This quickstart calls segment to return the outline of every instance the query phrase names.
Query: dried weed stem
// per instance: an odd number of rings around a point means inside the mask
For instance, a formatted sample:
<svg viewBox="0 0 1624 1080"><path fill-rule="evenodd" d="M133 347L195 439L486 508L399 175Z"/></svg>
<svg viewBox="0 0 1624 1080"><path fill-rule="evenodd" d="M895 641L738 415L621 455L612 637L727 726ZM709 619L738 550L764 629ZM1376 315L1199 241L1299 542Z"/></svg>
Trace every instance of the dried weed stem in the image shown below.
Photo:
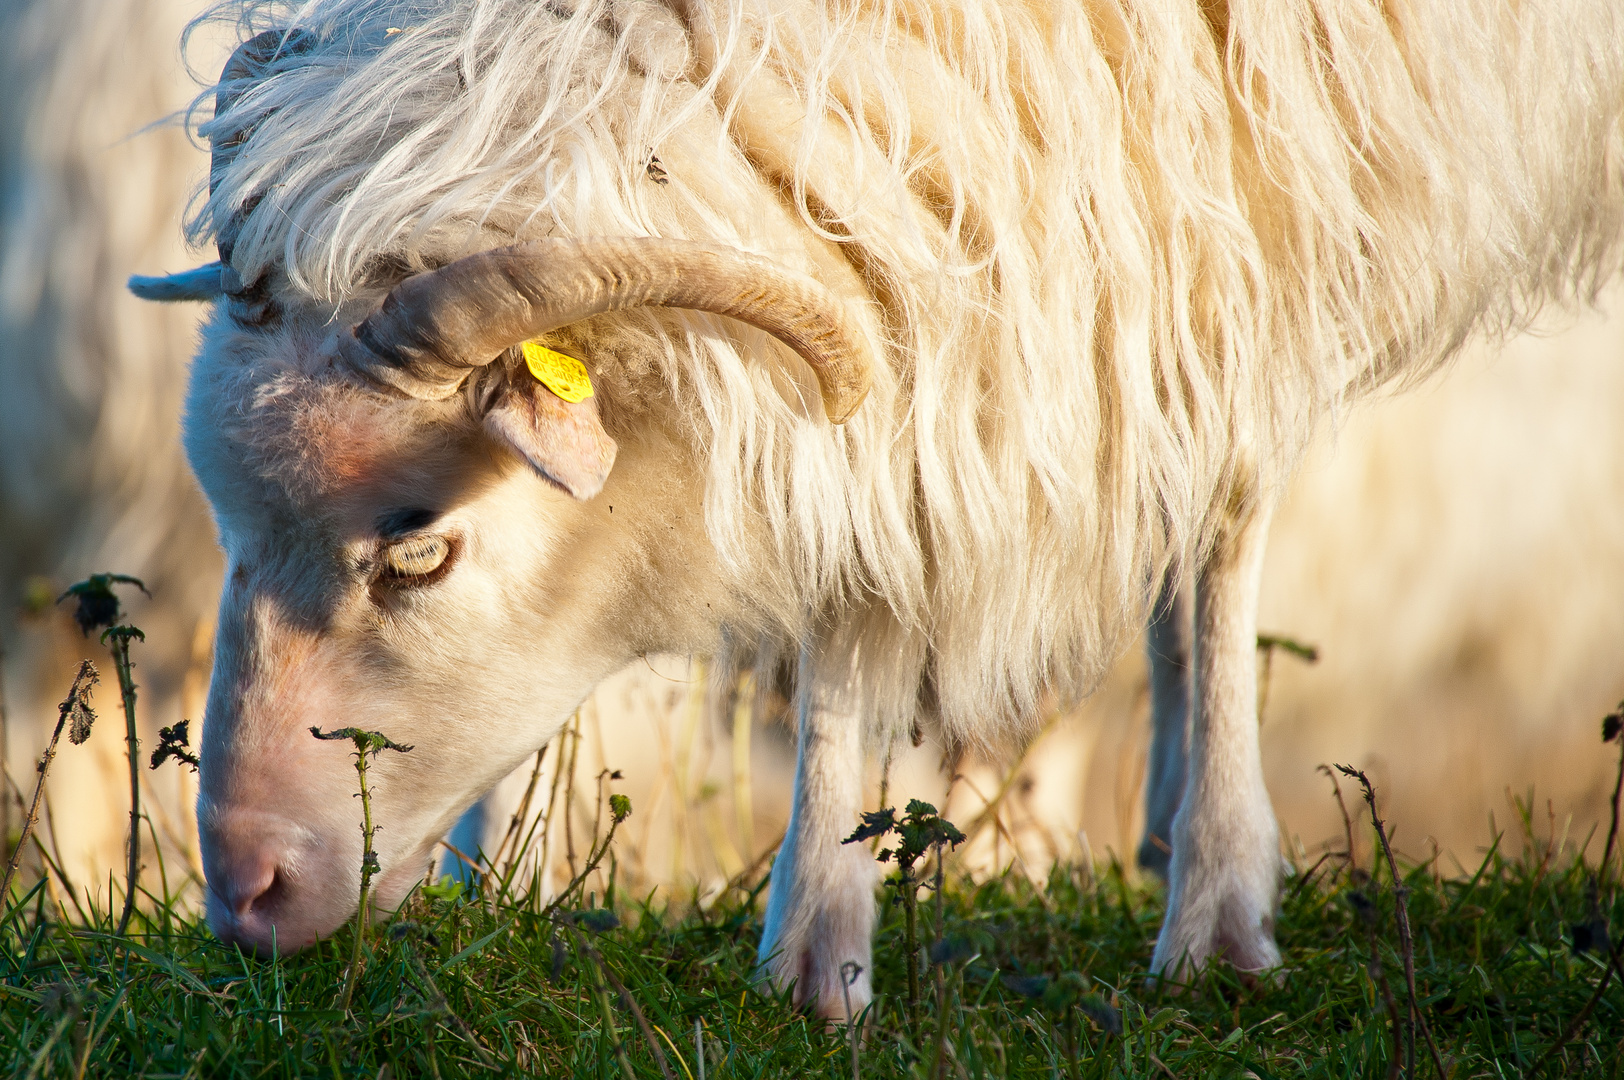
<svg viewBox="0 0 1624 1080"><path fill-rule="evenodd" d="M1406 1075L1414 1076L1415 1039L1414 1032L1418 1025L1427 1043L1440 1079L1448 1076L1425 1018L1418 1007L1414 968L1414 945L1405 897L1407 892L1390 845L1386 829L1378 813L1373 786L1364 772L1339 764L1337 770L1359 782L1392 879L1396 914L1407 993L1407 1013L1409 1032L1405 1055Z"/></svg>
<svg viewBox="0 0 1624 1080"><path fill-rule="evenodd" d="M140 788L139 743L135 717L136 695L129 646L132 639L144 640L144 633L134 626L123 622L122 606L114 589L114 585L134 585L150 598L150 593L140 579L117 573L98 573L69 587L57 600L57 604L72 597L77 601L72 617L84 636L96 628L106 628L99 639L111 652L118 676L126 722L126 733L131 795L125 899L116 934L124 935L133 912L140 868Z"/></svg>
<svg viewBox="0 0 1624 1080"><path fill-rule="evenodd" d="M1267 705L1272 678L1273 657L1277 649L1284 651L1308 664L1317 663L1319 657L1317 648L1285 636L1260 633L1256 639L1257 650L1262 654L1257 705L1258 723L1262 724Z"/></svg>
<svg viewBox="0 0 1624 1080"><path fill-rule="evenodd" d="M136 689L133 679L133 665L128 648L132 639L144 640L144 633L132 625L118 625L105 630L100 640L107 645L112 655L119 682L126 725L127 752L130 781L130 824L127 850L126 885L124 904L115 933L121 936L125 933L134 908L140 869L140 754L136 715Z"/></svg>
<svg viewBox="0 0 1624 1080"><path fill-rule="evenodd" d="M70 743L81 744L88 738L94 718L88 703L89 690L99 681L99 673L91 661L82 660L68 694L59 707L59 718L47 747L37 765L38 779L29 807L23 819L17 844L9 860L3 881L0 885L0 899L9 913L12 882L20 862L22 853L38 820L48 772L65 726L71 725L69 732Z"/></svg>
<svg viewBox="0 0 1624 1080"><path fill-rule="evenodd" d="M533 768L523 795L505 833L494 854L489 860L492 871L496 871L502 862L504 854L512 846L511 852L507 855L510 873L515 868L520 850L518 846L524 824L529 818L529 814L544 762L547 747L545 744L536 754Z"/></svg>
<svg viewBox="0 0 1624 1080"><path fill-rule="evenodd" d="M631 813L631 802L625 795L614 794L609 797L611 822L607 835L590 853L585 865L566 886L543 910L540 917L544 920L552 918L558 910L580 887L591 874L596 870L607 853L619 827Z"/></svg>
<svg viewBox="0 0 1624 1080"><path fill-rule="evenodd" d="M577 710L564 734L571 739L569 760L565 770L564 811L564 820L563 824L567 859L572 877L577 875L577 860L573 832L573 804L575 796L575 780L581 736L580 731L580 714ZM560 750L561 756L563 748L561 744Z"/></svg>
<svg viewBox="0 0 1624 1080"><path fill-rule="evenodd" d="M1588 882L1592 912L1590 928L1593 934L1596 923L1600 922L1601 942L1608 955L1608 965L1591 996L1555 1042L1537 1062L1529 1075L1537 1075L1581 1030L1605 992L1615 972L1624 977L1624 941L1613 943L1608 940L1607 927L1600 908L1600 885L1609 875L1611 858L1620 823L1620 795L1624 787L1624 726L1624 701L1603 720L1602 734L1604 743L1619 741L1620 753L1610 807L1610 825L1601 863ZM1576 929L1575 948L1579 949Z"/></svg>
<svg viewBox="0 0 1624 1080"><path fill-rule="evenodd" d="M753 859L755 846L751 757L751 740L757 692L754 673L745 673L736 685L736 699L732 717L732 774L733 802L742 861Z"/></svg>
<svg viewBox="0 0 1624 1080"><path fill-rule="evenodd" d="M1346 849L1343 855L1347 870L1351 873L1356 867L1354 840L1352 821L1335 775L1330 766L1321 763L1316 770L1326 775L1333 785L1333 790L1345 830Z"/></svg>

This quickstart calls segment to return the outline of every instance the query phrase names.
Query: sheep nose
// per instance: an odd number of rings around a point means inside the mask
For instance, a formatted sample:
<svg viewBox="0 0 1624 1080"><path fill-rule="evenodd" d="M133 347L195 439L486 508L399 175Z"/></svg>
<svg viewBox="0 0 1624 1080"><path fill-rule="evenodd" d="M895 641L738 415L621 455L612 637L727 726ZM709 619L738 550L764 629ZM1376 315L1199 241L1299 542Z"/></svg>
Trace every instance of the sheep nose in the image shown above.
<svg viewBox="0 0 1624 1080"><path fill-rule="evenodd" d="M226 813L207 814L200 830L208 889L208 914L210 925L221 940L260 953L287 952L307 944L308 934L289 924L296 908L290 868L297 860L291 824L258 814Z"/></svg>
<svg viewBox="0 0 1624 1080"><path fill-rule="evenodd" d="M219 896L227 912L234 921L243 922L254 916L256 907L262 914L274 904L281 882L276 859L268 847L255 847L232 861L221 875L222 879L219 886L212 886Z"/></svg>
<svg viewBox="0 0 1624 1080"><path fill-rule="evenodd" d="M209 874L209 921L217 936L223 941L263 955L287 952L307 942L290 940L290 927L283 925L287 920L288 878L282 867L278 849L270 844L251 844L224 859L216 858Z"/></svg>

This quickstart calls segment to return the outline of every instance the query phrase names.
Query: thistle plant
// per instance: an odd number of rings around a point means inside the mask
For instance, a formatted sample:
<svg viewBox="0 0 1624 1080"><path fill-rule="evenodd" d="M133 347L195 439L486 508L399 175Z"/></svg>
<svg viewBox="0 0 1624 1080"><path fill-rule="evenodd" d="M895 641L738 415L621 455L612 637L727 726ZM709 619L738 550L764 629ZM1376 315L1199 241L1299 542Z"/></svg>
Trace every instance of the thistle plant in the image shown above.
<svg viewBox="0 0 1624 1080"><path fill-rule="evenodd" d="M309 730L316 739L326 741L348 740L353 742L355 766L359 783L358 795L362 804L363 855L361 864L358 912L352 955L341 998L340 1011L347 1012L360 966L363 941L370 921L369 907L371 881L380 866L373 844L375 834L380 827L373 824L370 804L371 794L367 776L368 760L386 749L402 753L410 752L414 747L396 743L380 732L348 727L324 733L319 727L312 726Z"/></svg>
<svg viewBox="0 0 1624 1080"><path fill-rule="evenodd" d="M916 1024L919 998L919 946L917 930L918 889L924 884L915 872L916 865L935 851L935 890L939 897L944 882L943 849L955 847L966 839L965 835L949 821L939 815L934 805L915 799L908 803L905 814L899 821L893 806L862 814L862 824L843 843L848 844L895 835L899 842L893 847L883 848L876 854L880 862L896 862L899 874L890 882L904 908L907 947L908 1009L910 1020ZM938 917L938 938L942 928Z"/></svg>
<svg viewBox="0 0 1624 1080"><path fill-rule="evenodd" d="M195 774L199 769L201 761L189 748L189 720L183 719L172 727L161 727L159 733L160 739L151 756L149 769L155 770L165 761L172 758L190 765Z"/></svg>
<svg viewBox="0 0 1624 1080"><path fill-rule="evenodd" d="M144 634L138 627L122 622L123 611L113 585L134 585L150 598L150 593L140 579L121 574L99 573L73 585L58 598L58 604L72 596L78 600L72 616L85 637L96 628L106 627L99 639L111 652L119 682L125 719L130 786L130 821L127 854L125 900L116 933L123 936L132 916L140 868L140 793L139 742L136 721L136 690L129 650L131 640L144 640Z"/></svg>
<svg viewBox="0 0 1624 1080"><path fill-rule="evenodd" d="M70 597L76 598L77 602L72 616L86 638L94 630L115 625L123 616L121 605L113 589L113 585L134 585L150 598L151 594L140 579L127 575L112 573L98 573L68 588L57 600L58 604Z"/></svg>

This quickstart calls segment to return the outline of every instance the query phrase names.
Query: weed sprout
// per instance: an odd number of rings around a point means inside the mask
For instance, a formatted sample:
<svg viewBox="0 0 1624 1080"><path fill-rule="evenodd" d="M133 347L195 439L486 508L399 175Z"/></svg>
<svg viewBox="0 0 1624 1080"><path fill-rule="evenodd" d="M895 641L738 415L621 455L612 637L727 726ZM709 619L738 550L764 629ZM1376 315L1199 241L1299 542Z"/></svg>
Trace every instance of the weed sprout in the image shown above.
<svg viewBox="0 0 1624 1080"><path fill-rule="evenodd" d="M374 837L380 826L374 825L371 810L371 793L367 777L368 760L386 749L401 753L410 752L414 747L396 743L381 733L353 727L348 727L325 733L313 725L309 730L316 739L325 741L348 740L354 744L354 756L363 815L363 854L360 872L360 886L356 928L352 956L341 997L340 1012L347 1012L361 963L362 946L370 920L369 906L371 879L380 867L373 845Z"/></svg>
<svg viewBox="0 0 1624 1080"><path fill-rule="evenodd" d="M908 1009L912 1022L917 1026L919 995L919 945L917 933L917 891L924 883L915 876L915 866L933 851L936 857L934 890L939 897L944 883L943 848L950 849L965 841L965 834L938 813L934 805L915 799L908 803L905 815L898 821L893 806L862 814L862 823L843 843L848 844L895 835L898 841L894 847L881 849L876 856L882 862L896 861L899 873L892 883L905 912L907 949ZM937 937L942 936L938 918Z"/></svg>

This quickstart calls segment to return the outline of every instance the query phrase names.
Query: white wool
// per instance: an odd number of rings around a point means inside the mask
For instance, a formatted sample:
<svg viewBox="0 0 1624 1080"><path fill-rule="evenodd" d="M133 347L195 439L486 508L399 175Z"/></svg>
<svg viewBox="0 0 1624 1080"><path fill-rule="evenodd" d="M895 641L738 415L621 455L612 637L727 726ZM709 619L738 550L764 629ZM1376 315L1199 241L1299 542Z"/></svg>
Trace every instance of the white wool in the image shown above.
<svg viewBox="0 0 1624 1080"><path fill-rule="evenodd" d="M318 39L201 130L219 137L262 118L190 228L197 241L256 195L233 256L245 280L274 269L285 287L333 303L408 268L535 236L652 235L724 240L809 272L859 306L884 362L869 400L845 428L830 428L784 350L721 319L678 313L614 317L598 373L625 416L672 408L708 473L703 505L712 540L731 566L774 583L759 631L794 639L809 631L870 641L882 722L905 721L927 662L947 731L978 740L1029 720L1045 687L1071 698L1092 686L1139 617L1156 568L1202 546L1232 491L1276 489L1295 463L1311 424L1356 392L1435 369L1473 329L1513 329L1551 297L1589 296L1618 266L1624 207L1624 22L1615 0L1198 3L1082 3L565 0L318 0L297 6L231 2L213 13L251 32L298 26ZM734 524L747 514L768 522L772 544L758 551ZM651 179L651 153L670 181Z"/></svg>

